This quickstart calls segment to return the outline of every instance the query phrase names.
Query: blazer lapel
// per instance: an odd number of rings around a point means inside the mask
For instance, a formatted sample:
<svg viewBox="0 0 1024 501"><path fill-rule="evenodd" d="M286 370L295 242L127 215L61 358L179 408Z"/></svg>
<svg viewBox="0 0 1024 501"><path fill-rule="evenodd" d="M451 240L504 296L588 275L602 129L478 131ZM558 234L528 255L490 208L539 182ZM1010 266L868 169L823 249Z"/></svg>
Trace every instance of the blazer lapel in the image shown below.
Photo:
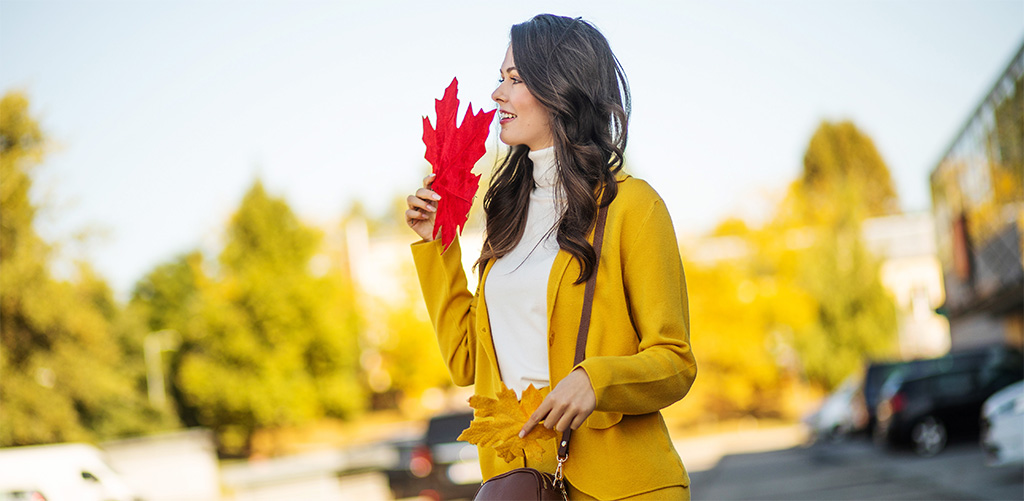
<svg viewBox="0 0 1024 501"><path fill-rule="evenodd" d="M559 250L553 263L549 277L547 287L547 323L550 327L552 320L552 315L562 279L571 261L571 255L567 252L563 250ZM553 329L548 328L548 337L549 347L553 341Z"/></svg>
<svg viewBox="0 0 1024 501"><path fill-rule="evenodd" d="M490 259L487 263L481 275L480 280L479 304L477 306L477 332L481 332L480 326L486 327L486 331L479 336L485 351L498 369L499 380L501 379L500 374L500 367L497 361L496 352L494 347L487 309L485 293L484 291L487 277L492 267L496 260Z"/></svg>

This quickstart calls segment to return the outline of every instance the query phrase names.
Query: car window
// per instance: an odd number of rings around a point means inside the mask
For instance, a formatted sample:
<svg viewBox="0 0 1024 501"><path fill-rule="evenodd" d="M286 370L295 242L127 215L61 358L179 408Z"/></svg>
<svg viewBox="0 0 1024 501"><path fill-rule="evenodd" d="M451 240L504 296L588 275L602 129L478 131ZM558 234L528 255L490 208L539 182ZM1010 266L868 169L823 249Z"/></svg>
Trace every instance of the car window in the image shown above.
<svg viewBox="0 0 1024 501"><path fill-rule="evenodd" d="M982 371L980 375L980 386L988 391L995 391L1005 387L1017 381L1021 380L1022 376L1020 372L1016 371L1010 371L1002 369Z"/></svg>
<svg viewBox="0 0 1024 501"><path fill-rule="evenodd" d="M870 406L877 401L884 383L901 364L895 363L886 363L884 364L872 364L868 369L865 379L864 390L865 398Z"/></svg>
<svg viewBox="0 0 1024 501"><path fill-rule="evenodd" d="M428 444L433 444L449 442L455 442L458 436L469 426L473 416L472 412L456 414L436 417L431 419L428 425L426 440Z"/></svg>
<svg viewBox="0 0 1024 501"><path fill-rule="evenodd" d="M967 395L975 391L976 387L975 379L973 374L969 372L957 372L938 375L931 379L931 390L933 394L938 397L951 397Z"/></svg>
<svg viewBox="0 0 1024 501"><path fill-rule="evenodd" d="M882 384L879 393L880 399L886 399L895 394L903 382L903 376L898 372L891 372Z"/></svg>

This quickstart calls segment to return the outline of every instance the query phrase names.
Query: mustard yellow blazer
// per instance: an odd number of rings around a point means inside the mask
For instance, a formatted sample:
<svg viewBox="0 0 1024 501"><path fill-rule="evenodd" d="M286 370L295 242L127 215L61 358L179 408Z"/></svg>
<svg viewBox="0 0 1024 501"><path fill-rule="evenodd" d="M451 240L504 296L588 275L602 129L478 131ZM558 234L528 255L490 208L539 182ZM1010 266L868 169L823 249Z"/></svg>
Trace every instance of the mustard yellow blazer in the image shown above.
<svg viewBox="0 0 1024 501"><path fill-rule="evenodd" d="M591 325L582 368L587 372L596 396L596 410L573 435L565 471L566 479L576 488L599 499L620 498L671 486L689 486L689 477L675 449L659 410L681 399L691 388L697 371L689 340L689 314L685 279L673 226L663 200L646 182L620 174L618 195L609 208L602 252L599 263ZM457 239L445 253L440 240L412 244L412 250L425 301L437 335L442 355L457 386L475 385L475 394L493 397L500 390L500 375L491 336L483 286L493 261L484 269L475 294L469 292ZM547 298L550 385L554 386L574 368L575 337L579 326L585 284L574 285L580 269L578 262L562 249L556 256L548 281ZM522 458L507 464L492 448L478 448L484 479L524 465ZM554 440L544 446L549 451L555 446Z"/></svg>

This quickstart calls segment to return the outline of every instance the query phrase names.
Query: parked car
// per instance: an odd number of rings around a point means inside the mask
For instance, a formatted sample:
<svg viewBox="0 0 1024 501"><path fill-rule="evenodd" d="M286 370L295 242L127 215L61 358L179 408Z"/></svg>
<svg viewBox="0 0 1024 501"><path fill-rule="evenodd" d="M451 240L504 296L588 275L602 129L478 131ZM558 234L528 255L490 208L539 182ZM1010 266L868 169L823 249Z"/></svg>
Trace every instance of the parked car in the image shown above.
<svg viewBox="0 0 1024 501"><path fill-rule="evenodd" d="M880 403L876 407L877 424L873 434L878 443L892 445L912 444L918 455L928 456L936 454L944 448L949 438L978 437L980 430L978 416L985 400L997 391L1024 377L1024 359L1018 350L1001 347L993 347L931 360L913 370L894 371L882 386Z"/></svg>
<svg viewBox="0 0 1024 501"><path fill-rule="evenodd" d="M813 433L815 440L837 441L866 427L867 416L863 406L858 404L858 398L861 394L863 382L861 374L854 374L849 377L831 394L824 399L819 409L802 420L810 428Z"/></svg>
<svg viewBox="0 0 1024 501"><path fill-rule="evenodd" d="M884 383L894 371L907 362L874 362L869 364L865 372L863 387L860 396L860 401L855 404L863 408L867 415L865 430L870 436L873 432L877 421L876 410L880 399L881 389Z"/></svg>
<svg viewBox="0 0 1024 501"><path fill-rule="evenodd" d="M982 431L981 444L985 454L986 464L990 466L1013 465L1024 465L1024 380L1001 389L986 400L983 406L980 426Z"/></svg>
<svg viewBox="0 0 1024 501"><path fill-rule="evenodd" d="M900 361L878 361L870 363L865 372L863 390L859 403L866 410L867 418L865 429L869 436L873 434L877 420L876 413L883 394L883 385L897 374L901 381L944 371L963 369L976 369L991 360L1000 358L1013 349L1001 346L988 346L979 348L960 350L935 358Z"/></svg>
<svg viewBox="0 0 1024 501"><path fill-rule="evenodd" d="M15 447L0 449L0 500L93 501L134 501L138 497L108 464L102 451L94 446L86 444L56 444L50 445Z"/></svg>
<svg viewBox="0 0 1024 501"><path fill-rule="evenodd" d="M469 426L473 416L472 410L435 416L429 420L425 434L419 439L395 443L398 453L398 465L387 472L390 487L395 498L420 496L440 500L448 499L473 498L482 481L476 446L458 441L457 437Z"/></svg>

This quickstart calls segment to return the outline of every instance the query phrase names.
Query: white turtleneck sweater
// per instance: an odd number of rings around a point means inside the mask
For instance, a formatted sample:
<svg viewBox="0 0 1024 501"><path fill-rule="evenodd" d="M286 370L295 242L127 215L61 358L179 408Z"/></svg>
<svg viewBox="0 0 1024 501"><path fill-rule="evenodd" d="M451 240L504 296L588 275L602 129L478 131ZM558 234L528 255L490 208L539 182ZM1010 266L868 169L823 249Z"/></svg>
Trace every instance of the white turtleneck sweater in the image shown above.
<svg viewBox="0 0 1024 501"><path fill-rule="evenodd" d="M530 151L528 155L533 164L534 187L530 196L525 231L519 243L510 253L496 260L489 273L484 286L491 331L501 376L506 386L515 391L519 397L531 383L538 388L550 385L548 359L547 288L550 271L559 248L556 239L557 230L555 225L565 206L564 196L558 187L554 148Z"/></svg>

